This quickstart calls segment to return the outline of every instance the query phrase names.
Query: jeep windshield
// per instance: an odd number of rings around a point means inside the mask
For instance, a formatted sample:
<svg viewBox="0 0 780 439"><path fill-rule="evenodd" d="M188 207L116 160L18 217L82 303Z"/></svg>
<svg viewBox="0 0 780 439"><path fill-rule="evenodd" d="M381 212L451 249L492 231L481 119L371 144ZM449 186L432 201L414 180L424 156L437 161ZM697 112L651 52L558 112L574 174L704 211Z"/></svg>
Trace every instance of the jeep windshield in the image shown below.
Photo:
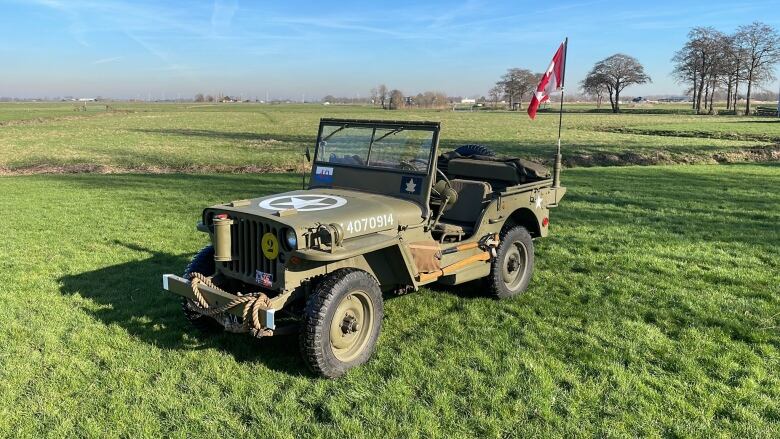
<svg viewBox="0 0 780 439"><path fill-rule="evenodd" d="M427 127L410 125L411 126L395 125L389 126L333 122L322 124L315 160L319 163L344 165L356 167L400 170L405 172L426 173L430 163L435 131Z"/></svg>

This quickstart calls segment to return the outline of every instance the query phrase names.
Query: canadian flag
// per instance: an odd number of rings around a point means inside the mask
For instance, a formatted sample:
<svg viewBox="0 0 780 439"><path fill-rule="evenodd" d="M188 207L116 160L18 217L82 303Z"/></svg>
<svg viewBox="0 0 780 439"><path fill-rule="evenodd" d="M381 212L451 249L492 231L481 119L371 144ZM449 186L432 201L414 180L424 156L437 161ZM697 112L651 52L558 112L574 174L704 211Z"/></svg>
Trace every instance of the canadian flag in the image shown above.
<svg viewBox="0 0 780 439"><path fill-rule="evenodd" d="M563 86L564 80L566 49L565 43L562 43L553 58L548 68L542 77L528 107L527 112L531 119L535 119L539 105L549 100L550 95L561 90Z"/></svg>

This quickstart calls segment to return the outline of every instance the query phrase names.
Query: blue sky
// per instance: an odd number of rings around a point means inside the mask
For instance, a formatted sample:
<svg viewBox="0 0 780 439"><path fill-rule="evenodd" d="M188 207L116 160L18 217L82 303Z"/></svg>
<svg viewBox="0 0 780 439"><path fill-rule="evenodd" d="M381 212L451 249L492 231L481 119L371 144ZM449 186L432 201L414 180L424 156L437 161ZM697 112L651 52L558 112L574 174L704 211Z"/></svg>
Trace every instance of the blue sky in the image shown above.
<svg viewBox="0 0 780 439"><path fill-rule="evenodd" d="M780 1L556 1L477 1L429 2L398 0L390 2L368 1L184 1L48 0L26 1L0 0L0 96L50 97L63 95L156 98L189 97L198 92L259 97L289 98L366 95L371 87L381 82L410 94L426 90L441 90L453 95L484 94L508 67L523 67L542 72L563 37L570 37L567 84L578 83L595 61L620 51L634 56L644 64L654 84L627 89L629 95L676 94L682 89L669 78L671 56L684 42L690 27L707 24L727 32L757 19L780 28Z"/></svg>

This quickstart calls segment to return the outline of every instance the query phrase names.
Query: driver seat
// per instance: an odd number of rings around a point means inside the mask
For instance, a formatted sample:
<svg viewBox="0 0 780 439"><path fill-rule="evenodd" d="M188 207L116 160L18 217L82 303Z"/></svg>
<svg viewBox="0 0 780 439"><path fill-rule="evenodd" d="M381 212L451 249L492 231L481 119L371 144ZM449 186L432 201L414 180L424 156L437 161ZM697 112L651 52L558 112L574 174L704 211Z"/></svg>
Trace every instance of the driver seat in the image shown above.
<svg viewBox="0 0 780 439"><path fill-rule="evenodd" d="M484 204L489 201L492 190L491 185L485 182L479 181L459 179L452 179L450 182L452 188L458 195L456 203L443 212L440 220L434 228L434 232L440 232L442 241L446 236L455 236L462 239L472 234L476 223L483 211Z"/></svg>

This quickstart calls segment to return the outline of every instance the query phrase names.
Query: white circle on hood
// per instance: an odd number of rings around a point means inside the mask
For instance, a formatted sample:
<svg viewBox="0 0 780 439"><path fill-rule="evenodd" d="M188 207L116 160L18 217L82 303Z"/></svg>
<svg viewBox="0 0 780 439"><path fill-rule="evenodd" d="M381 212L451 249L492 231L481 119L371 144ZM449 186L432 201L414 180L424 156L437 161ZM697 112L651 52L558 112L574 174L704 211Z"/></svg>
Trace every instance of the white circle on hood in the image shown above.
<svg viewBox="0 0 780 439"><path fill-rule="evenodd" d="M277 211L292 209L299 211L314 211L332 209L345 205L348 201L341 197L331 195L315 194L308 194L305 195L278 196L264 200L259 203L260 208Z"/></svg>

